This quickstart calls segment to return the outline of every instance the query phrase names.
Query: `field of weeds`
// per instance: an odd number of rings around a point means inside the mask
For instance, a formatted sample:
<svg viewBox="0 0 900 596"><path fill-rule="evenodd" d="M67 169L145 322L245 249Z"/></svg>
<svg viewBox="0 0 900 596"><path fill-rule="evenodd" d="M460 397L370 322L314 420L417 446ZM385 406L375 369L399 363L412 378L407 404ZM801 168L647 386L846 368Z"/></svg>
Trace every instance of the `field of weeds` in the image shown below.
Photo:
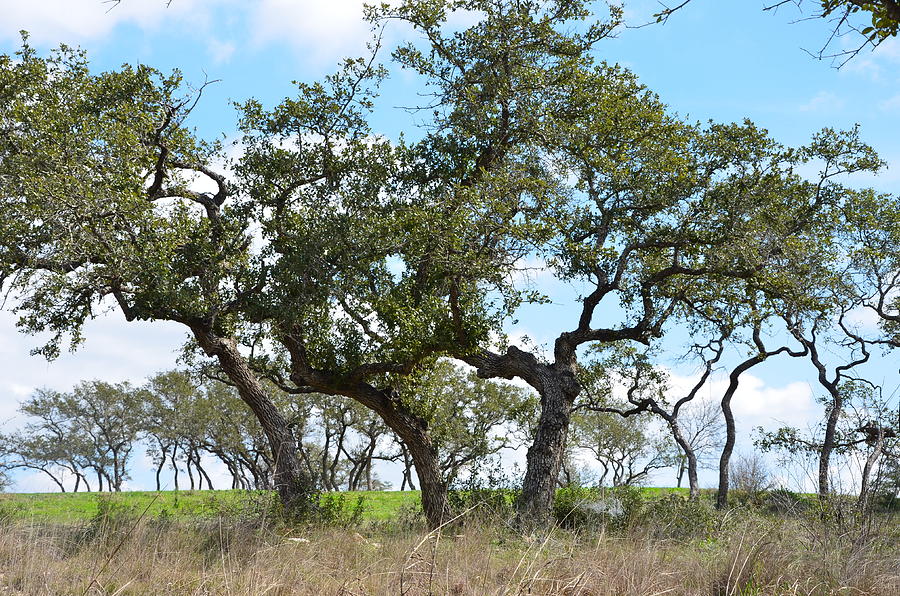
<svg viewBox="0 0 900 596"><path fill-rule="evenodd" d="M540 533L516 530L493 511L477 506L438 532L426 533L411 508L388 520L362 520L337 516L328 524L288 524L268 515L228 514L197 519L147 516L134 509L101 502L100 510L90 519L75 523L58 523L5 515L0 532L0 594L131 595L443 594L692 595L715 596L789 594L900 594L900 524L895 513L861 517L848 508L773 515L742 506L723 514L673 497L645 504L640 515L621 519L562 518L557 525Z"/></svg>

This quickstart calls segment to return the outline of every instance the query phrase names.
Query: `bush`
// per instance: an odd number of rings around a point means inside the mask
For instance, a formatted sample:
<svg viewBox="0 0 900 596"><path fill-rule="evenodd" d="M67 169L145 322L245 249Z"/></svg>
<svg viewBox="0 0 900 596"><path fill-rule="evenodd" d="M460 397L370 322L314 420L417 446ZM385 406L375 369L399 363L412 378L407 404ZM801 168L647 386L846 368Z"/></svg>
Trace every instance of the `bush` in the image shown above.
<svg viewBox="0 0 900 596"><path fill-rule="evenodd" d="M361 522L366 508L364 495L360 495L349 501L344 493L337 492L323 493L319 500L319 504L312 521L322 525L346 528L358 526Z"/></svg>
<svg viewBox="0 0 900 596"><path fill-rule="evenodd" d="M230 494L222 495L215 493L210 493L204 496L202 510L204 515L212 517L234 519L242 521L272 519L281 518L280 503L277 493L263 490L249 490L247 491L235 491Z"/></svg>
<svg viewBox="0 0 900 596"><path fill-rule="evenodd" d="M570 486L556 490L553 506L553 515L556 522L560 527L569 528L579 527L602 521L603 512L598 509L593 509L591 506L602 502L603 494L600 489L575 486Z"/></svg>
<svg viewBox="0 0 900 596"><path fill-rule="evenodd" d="M633 526L643 514L644 500L640 488L629 486L621 486L610 489L578 487L566 487L558 490L554 499L553 512L555 518L560 527L571 528L601 526L617 529Z"/></svg>
<svg viewBox="0 0 900 596"><path fill-rule="evenodd" d="M642 522L650 531L650 535L657 538L670 538L677 539L700 538L706 539L714 535L719 526L719 518L709 502L698 500L691 500L684 496L677 494L669 494L645 504Z"/></svg>
<svg viewBox="0 0 900 596"><path fill-rule="evenodd" d="M137 524L140 518L140 514L134 506L126 504L118 495L98 493L95 498L97 505L97 511L88 522L77 530L71 547L76 551L80 548L97 542L106 552L114 549Z"/></svg>
<svg viewBox="0 0 900 596"><path fill-rule="evenodd" d="M772 484L770 474L763 459L759 454L754 452L750 455L742 455L732 460L729 466L729 476L730 486L736 496L742 497L755 504L759 504L762 494L770 489Z"/></svg>
<svg viewBox="0 0 900 596"><path fill-rule="evenodd" d="M900 512L900 498L894 491L881 491L875 495L873 503L876 511L887 513L896 512Z"/></svg>
<svg viewBox="0 0 900 596"><path fill-rule="evenodd" d="M501 463L498 459L492 466L488 467L485 475L472 474L463 482L456 483L448 492L448 502L450 510L450 517L455 517L470 509L477 508L479 519L486 519L504 521L508 520L515 516L515 502L521 491L502 467Z"/></svg>
<svg viewBox="0 0 900 596"><path fill-rule="evenodd" d="M763 506L771 513L782 515L796 515L804 512L810 507L810 503L805 497L800 494L783 488L779 488L766 493L763 498Z"/></svg>

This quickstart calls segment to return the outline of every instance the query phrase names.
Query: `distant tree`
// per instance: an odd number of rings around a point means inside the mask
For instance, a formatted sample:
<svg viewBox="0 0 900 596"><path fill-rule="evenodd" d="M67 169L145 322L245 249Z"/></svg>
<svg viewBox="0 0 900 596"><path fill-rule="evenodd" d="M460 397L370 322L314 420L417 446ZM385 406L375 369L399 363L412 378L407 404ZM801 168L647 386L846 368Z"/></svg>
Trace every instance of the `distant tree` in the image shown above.
<svg viewBox="0 0 900 596"><path fill-rule="evenodd" d="M273 402L263 377L296 396L318 393L348 397L377 413L403 441L415 463L429 524L438 526L445 510L439 461L426 423L398 389L403 379L446 355L468 362L482 378L521 378L541 396L539 413L518 505L522 519L544 521L549 514L575 401L580 393L578 355L588 348L623 342L647 343L714 304L730 304L752 289L776 293L792 278L793 254L811 254L831 240L810 223L828 217L850 192L833 182L831 170L807 181L794 173L801 164L820 158L847 164L843 171L876 170L881 163L851 134L826 131L802 150L783 148L751 123L701 126L677 118L626 70L596 61L592 48L619 26L621 11L596 20L583 0L540 3L484 0L464 3L480 20L458 32L446 24L458 3L412 0L369 10L372 22L403 21L417 38L393 52L394 60L422 78L432 96L414 141L392 142L371 129L368 116L385 71L370 60L351 60L323 82L298 85L297 95L268 110L258 100L242 103L239 127L244 151L228 178L211 165L225 158L222 146L200 142L186 124L197 95L182 90L181 78L141 66L92 75L82 54L65 49L41 59L30 47L0 61L0 274L16 297L23 330L49 334L41 353L53 357L69 338L78 344L84 322L103 306L115 304L129 320L169 320L183 325L197 348L216 361L265 429L275 467L275 485L287 508L307 504L311 485L287 417ZM532 258L540 258L552 275L581 289L576 316L554 339L551 358L507 344L502 330L524 304L549 300L518 275ZM190 184L197 175L213 188L203 193Z"/></svg>
<svg viewBox="0 0 900 596"><path fill-rule="evenodd" d="M715 468L717 461L716 454L720 452L724 441L725 426L719 406L716 402L708 400L695 400L685 408L681 416L681 424L686 442L695 456L698 469ZM678 462L676 473L677 487L681 487L683 476L688 467L688 459L683 451L677 458Z"/></svg>
<svg viewBox="0 0 900 596"><path fill-rule="evenodd" d="M446 484L452 484L464 470L469 469L505 449L516 449L529 440L538 404L533 392L506 382L479 378L476 373L448 360L441 360L414 379L404 390L412 395L411 400L429 423L432 437L439 454L441 474Z"/></svg>
<svg viewBox="0 0 900 596"><path fill-rule="evenodd" d="M838 389L840 412L834 416L834 396L829 394L817 400L824 406L826 415L815 427L808 430L785 426L769 432L759 427L756 431L756 445L763 450L780 453L786 461L802 458L813 461L818 472L816 476L820 497L825 498L834 490L834 479L826 472L825 478L829 483L825 491L821 491L823 453L827 453L829 463L838 455L841 459L841 467L845 469L852 464L859 464L859 500L863 505L867 504L873 492L872 487L880 485L898 454L900 430L898 423L896 406L883 396L881 388L863 380L845 380Z"/></svg>
<svg viewBox="0 0 900 596"><path fill-rule="evenodd" d="M677 461L679 449L671 434L659 428L655 423L664 421L651 408L651 403L657 411L664 402L665 382L664 376L656 370L640 355L626 349L614 353L609 357L592 363L583 369L582 376L586 394L573 414L570 441L572 446L589 451L602 468L599 483L610 482L613 486L630 485L643 481L653 470L669 467Z"/></svg>
<svg viewBox="0 0 900 596"><path fill-rule="evenodd" d="M603 360L595 361L583 369L582 375L586 389L586 396L580 407L593 411L617 415L624 418L637 417L647 419L643 414L652 414L665 424L678 448L677 463L678 486L680 487L683 475L687 470L692 500L699 498L698 468L702 457L707 459L712 448L717 446L724 430L724 422L717 408L709 402L693 409L689 408L702 388L706 385L724 350L724 338L717 338L704 345L694 345L691 350L702 357L707 350L713 353L704 362L703 372L685 395L676 397L672 405L667 376L651 363L649 353L623 349L615 350ZM626 399L617 403L612 398L616 383L622 384Z"/></svg>
<svg viewBox="0 0 900 596"><path fill-rule="evenodd" d="M628 486L643 483L653 470L669 467L676 461L677 448L669 435L654 425L656 420L652 414L644 413L624 418L618 414L585 410L573 415L571 440L574 446L588 451L599 464L602 470L597 482L602 485L607 482L613 486Z"/></svg>
<svg viewBox="0 0 900 596"><path fill-rule="evenodd" d="M143 437L148 443L147 453L155 467L156 490L162 490L161 474L167 463L174 475L174 489L179 490L179 457L185 442L185 422L190 419L198 420L195 404L199 396L197 388L188 375L179 371L169 371L157 374L150 378L145 388L142 411L143 419L141 424Z"/></svg>
<svg viewBox="0 0 900 596"><path fill-rule="evenodd" d="M55 471L63 469L76 478L75 491L83 483L88 491L90 486L86 473L91 470L97 478L97 490L120 491L126 479L132 452L139 438L141 418L140 409L141 399L140 392L127 383L112 384L99 381L87 381L79 384L69 393L45 389L38 390L20 406L19 411L29 417L23 429L1 439L8 458L6 466L30 468L44 472L64 491L63 480Z"/></svg>
<svg viewBox="0 0 900 596"><path fill-rule="evenodd" d="M38 471L48 476L62 492L66 492L65 476L70 474L75 478L74 493L83 487L87 491L91 490L90 482L87 477L88 465L86 456L87 445L79 443L79 438L70 432L67 421L52 420L46 427L40 423L28 422L25 428L9 434L0 435L0 466L4 472L17 469L28 469Z"/></svg>
<svg viewBox="0 0 900 596"><path fill-rule="evenodd" d="M739 455L735 460L730 462L729 478L734 489L752 496L757 496L765 491L770 490L772 486L771 476L769 470L761 456L755 452Z"/></svg>

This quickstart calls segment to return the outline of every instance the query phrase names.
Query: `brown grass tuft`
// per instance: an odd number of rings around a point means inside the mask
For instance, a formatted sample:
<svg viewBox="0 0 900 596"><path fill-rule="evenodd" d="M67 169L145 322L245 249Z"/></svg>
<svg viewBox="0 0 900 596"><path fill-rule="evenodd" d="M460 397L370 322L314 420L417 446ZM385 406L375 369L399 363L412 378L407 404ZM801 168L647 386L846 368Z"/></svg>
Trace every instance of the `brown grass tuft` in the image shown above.
<svg viewBox="0 0 900 596"><path fill-rule="evenodd" d="M541 537L518 535L505 528L472 524L429 534L372 527L357 530L268 528L259 523L227 521L181 522L148 520L76 526L12 522L0 528L0 594L45 595L280 595L447 594L456 596L540 594L589 595L683 595L712 596L866 594L900 595L900 548L896 541L897 523L881 524L881 535L838 536L823 550L823 537L813 534L809 520L774 520L747 516L722 526L717 535L700 539L665 539L642 527L618 532L569 532L556 529Z"/></svg>

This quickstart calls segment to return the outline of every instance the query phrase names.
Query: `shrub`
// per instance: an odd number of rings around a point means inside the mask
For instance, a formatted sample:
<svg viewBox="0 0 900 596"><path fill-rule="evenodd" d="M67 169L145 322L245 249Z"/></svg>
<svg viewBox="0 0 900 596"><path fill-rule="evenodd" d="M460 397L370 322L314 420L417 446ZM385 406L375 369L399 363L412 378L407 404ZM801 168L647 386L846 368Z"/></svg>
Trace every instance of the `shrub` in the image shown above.
<svg viewBox="0 0 900 596"><path fill-rule="evenodd" d="M620 529L634 525L641 517L644 506L644 498L639 488L630 486L622 486L609 489L578 487L566 487L558 490L554 499L553 514L560 527L571 528L602 526L614 529Z"/></svg>
<svg viewBox="0 0 900 596"><path fill-rule="evenodd" d="M591 507L601 503L604 495L600 489L575 486L567 486L556 491L553 506L553 516L559 526L566 528L574 528L602 521L602 517L605 512L598 508Z"/></svg>
<svg viewBox="0 0 900 596"><path fill-rule="evenodd" d="M766 493L763 499L763 504L767 511L775 514L784 515L795 515L805 512L810 506L810 502L800 494L783 488L779 488Z"/></svg>
<svg viewBox="0 0 900 596"><path fill-rule="evenodd" d="M319 500L319 504L312 521L321 525L346 528L357 526L361 523L366 507L364 495L359 495L354 499L348 499L344 493L332 492L323 494Z"/></svg>
<svg viewBox="0 0 900 596"><path fill-rule="evenodd" d="M520 492L519 487L503 469L500 460L495 460L494 465L488 466L485 475L473 474L469 475L464 481L455 483L448 492L448 501L451 517L455 517L470 509L477 508L479 519L506 521L515 516L515 502Z"/></svg>
<svg viewBox="0 0 900 596"><path fill-rule="evenodd" d="M645 504L642 522L650 531L650 535L657 538L668 538L677 539L700 538L706 539L714 535L719 526L719 518L709 502L698 500L691 500L684 496L677 494L668 494Z"/></svg>

